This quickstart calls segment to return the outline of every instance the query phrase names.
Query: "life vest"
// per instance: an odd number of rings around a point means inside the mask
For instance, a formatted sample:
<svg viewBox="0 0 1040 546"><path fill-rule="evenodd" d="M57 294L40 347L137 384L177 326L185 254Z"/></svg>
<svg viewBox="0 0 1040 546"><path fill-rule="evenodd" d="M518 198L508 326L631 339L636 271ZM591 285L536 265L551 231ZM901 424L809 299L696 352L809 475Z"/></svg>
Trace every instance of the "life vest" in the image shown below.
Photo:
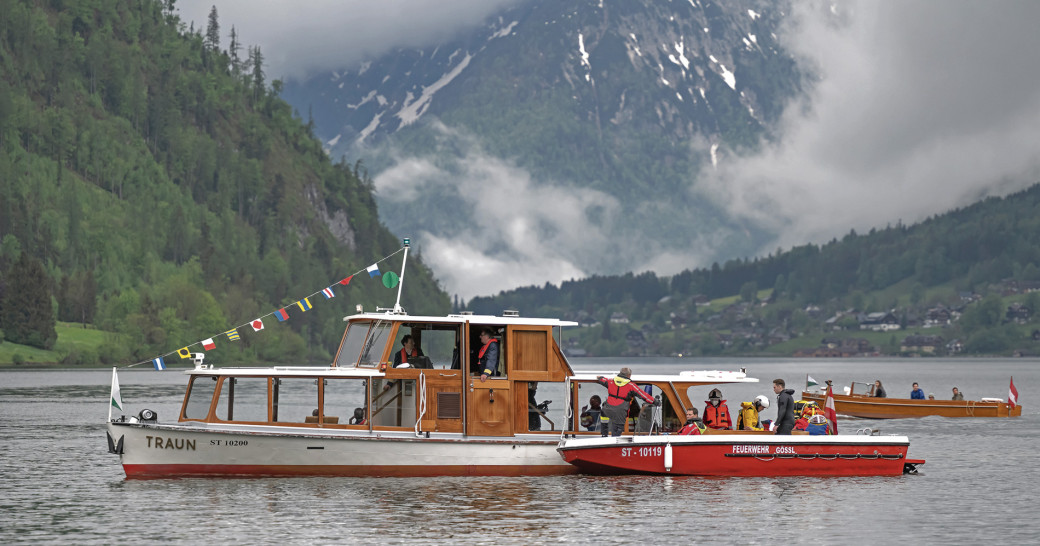
<svg viewBox="0 0 1040 546"><path fill-rule="evenodd" d="M732 427L732 422L726 402L723 399L717 407L708 402L704 411L703 422L709 427L719 429L728 429Z"/></svg>
<svg viewBox="0 0 1040 546"><path fill-rule="evenodd" d="M737 429L740 430L763 430L763 428L759 422L760 417L758 412L755 408L753 402L741 402L741 410L738 414Z"/></svg>
<svg viewBox="0 0 1040 546"><path fill-rule="evenodd" d="M678 433L680 435L698 435L703 434L707 428L701 420L696 420L691 423L689 422L682 427Z"/></svg>
<svg viewBox="0 0 1040 546"><path fill-rule="evenodd" d="M400 352L401 358L401 363L407 363L409 354L407 353L406 349L402 348ZM414 348L410 356L414 357L418 356L418 350Z"/></svg>
<svg viewBox="0 0 1040 546"><path fill-rule="evenodd" d="M608 398L607 403L615 406L628 401L627 398L621 396L621 390L631 381L628 379L614 376L613 381L607 382ZM610 398L612 398L618 402L611 403Z"/></svg>
<svg viewBox="0 0 1040 546"><path fill-rule="evenodd" d="M496 343L498 339L492 338L480 349L480 350L478 354L478 359L483 358L487 350L490 346L492 343Z"/></svg>

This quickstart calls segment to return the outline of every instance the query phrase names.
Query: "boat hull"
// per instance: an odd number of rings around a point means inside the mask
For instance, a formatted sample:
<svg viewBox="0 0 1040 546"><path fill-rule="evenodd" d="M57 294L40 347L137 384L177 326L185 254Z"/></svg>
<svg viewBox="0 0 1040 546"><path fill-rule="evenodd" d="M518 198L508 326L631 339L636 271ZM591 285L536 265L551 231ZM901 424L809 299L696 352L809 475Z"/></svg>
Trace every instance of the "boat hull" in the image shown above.
<svg viewBox="0 0 1040 546"><path fill-rule="evenodd" d="M906 459L909 443L906 436L801 436L712 434L696 436L646 436L563 440L558 448L564 459L587 474L635 474L716 476L897 476L925 461Z"/></svg>
<svg viewBox="0 0 1040 546"><path fill-rule="evenodd" d="M1019 405L1010 410L1006 402L965 400L961 401L883 398L855 395L834 395L835 410L838 414L854 417L874 419L920 418L930 416L953 417L1019 417L1023 407ZM802 392L802 399L814 401L823 406L825 402L825 394L809 392Z"/></svg>
<svg viewBox="0 0 1040 546"><path fill-rule="evenodd" d="M576 473L577 469L561 460L556 450L558 437L533 435L523 438L464 438L460 435L444 435L420 438L408 432L379 432L287 430L283 427L219 428L212 427L111 422L108 426L110 446L118 452L127 478L157 478L213 476L484 476L555 475Z"/></svg>

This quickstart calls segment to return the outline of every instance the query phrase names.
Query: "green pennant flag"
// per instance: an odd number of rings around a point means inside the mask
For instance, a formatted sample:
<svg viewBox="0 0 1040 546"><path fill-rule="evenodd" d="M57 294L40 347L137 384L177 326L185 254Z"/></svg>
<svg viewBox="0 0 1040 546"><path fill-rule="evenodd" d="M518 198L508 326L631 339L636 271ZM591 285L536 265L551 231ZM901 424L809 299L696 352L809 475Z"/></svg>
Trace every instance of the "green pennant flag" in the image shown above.
<svg viewBox="0 0 1040 546"><path fill-rule="evenodd" d="M819 383L814 379L810 376L807 375L807 388L810 387L818 385Z"/></svg>

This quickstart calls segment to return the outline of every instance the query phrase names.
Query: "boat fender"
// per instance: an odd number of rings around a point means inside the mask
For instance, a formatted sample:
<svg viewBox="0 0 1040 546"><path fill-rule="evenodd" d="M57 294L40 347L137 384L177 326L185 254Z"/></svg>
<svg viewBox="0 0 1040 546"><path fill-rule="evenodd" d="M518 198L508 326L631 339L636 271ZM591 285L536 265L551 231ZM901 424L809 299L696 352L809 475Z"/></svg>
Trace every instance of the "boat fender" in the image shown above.
<svg viewBox="0 0 1040 546"><path fill-rule="evenodd" d="M673 465L673 453L671 445L669 441L666 445L664 449L664 467L666 471L670 472Z"/></svg>

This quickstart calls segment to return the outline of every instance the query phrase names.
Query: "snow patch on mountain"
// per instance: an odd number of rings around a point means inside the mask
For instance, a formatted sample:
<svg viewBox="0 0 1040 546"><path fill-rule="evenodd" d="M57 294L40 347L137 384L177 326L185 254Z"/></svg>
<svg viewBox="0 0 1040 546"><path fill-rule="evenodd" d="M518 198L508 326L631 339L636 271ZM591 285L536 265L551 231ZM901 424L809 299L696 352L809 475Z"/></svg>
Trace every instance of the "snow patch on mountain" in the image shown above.
<svg viewBox="0 0 1040 546"><path fill-rule="evenodd" d="M447 85L461 73L469 64L473 56L467 53L461 62L453 69L431 85L423 88L421 95L413 103L412 99L413 95L409 92L404 104L401 109L396 115L401 121L401 127L405 126L415 122L427 109L435 93Z"/></svg>

